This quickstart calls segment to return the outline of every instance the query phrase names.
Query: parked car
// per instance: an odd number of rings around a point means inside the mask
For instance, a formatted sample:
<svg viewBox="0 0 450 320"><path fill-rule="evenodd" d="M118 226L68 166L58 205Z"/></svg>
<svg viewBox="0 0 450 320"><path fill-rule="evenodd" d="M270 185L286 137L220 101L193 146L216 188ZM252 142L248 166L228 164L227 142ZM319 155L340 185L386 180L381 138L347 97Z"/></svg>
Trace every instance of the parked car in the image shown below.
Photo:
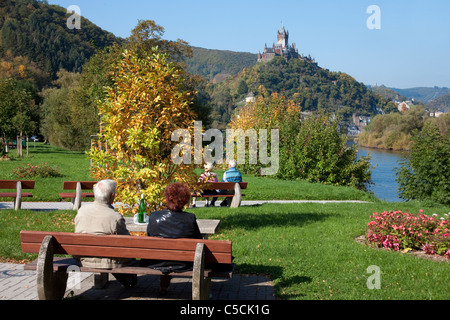
<svg viewBox="0 0 450 320"><path fill-rule="evenodd" d="M36 135L34 137L33 135L30 139L30 141L38 142L42 141L42 136Z"/></svg>

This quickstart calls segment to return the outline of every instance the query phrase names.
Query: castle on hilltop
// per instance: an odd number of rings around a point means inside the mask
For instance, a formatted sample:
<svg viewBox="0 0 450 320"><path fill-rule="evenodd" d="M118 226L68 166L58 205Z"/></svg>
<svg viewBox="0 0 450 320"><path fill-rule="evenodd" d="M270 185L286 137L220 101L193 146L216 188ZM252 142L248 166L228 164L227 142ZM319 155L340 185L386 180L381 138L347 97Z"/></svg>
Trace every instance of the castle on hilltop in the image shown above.
<svg viewBox="0 0 450 320"><path fill-rule="evenodd" d="M275 44L270 48L265 45L263 54L258 53L258 62L267 62L273 59L278 56L283 57L287 61L291 59L297 59L312 60L311 57L304 57L298 54L298 50L295 43L289 46L289 32L285 30L284 26L283 26L277 33L277 43Z"/></svg>

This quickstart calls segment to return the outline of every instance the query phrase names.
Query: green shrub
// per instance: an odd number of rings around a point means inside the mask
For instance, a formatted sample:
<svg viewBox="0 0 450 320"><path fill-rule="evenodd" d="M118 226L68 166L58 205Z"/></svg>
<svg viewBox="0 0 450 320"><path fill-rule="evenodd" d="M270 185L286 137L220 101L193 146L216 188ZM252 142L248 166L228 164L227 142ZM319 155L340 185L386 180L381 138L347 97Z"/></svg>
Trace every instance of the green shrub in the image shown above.
<svg viewBox="0 0 450 320"><path fill-rule="evenodd" d="M357 156L357 151L355 146L347 147L347 137L341 134L338 129L339 123L339 119L331 117L325 114L320 114L308 118L299 123L292 122L286 123L281 129L280 154L280 168L277 177L283 179L302 179L307 181L346 186L353 186L359 189L367 191L371 183L371 172L370 157L363 157L359 160Z"/></svg>
<svg viewBox="0 0 450 320"><path fill-rule="evenodd" d="M13 170L13 174L18 178L34 178L38 177L43 178L62 177L63 176L60 172L58 167L54 168L48 165L48 163L45 163L41 165L35 165L27 164L27 166L20 166Z"/></svg>
<svg viewBox="0 0 450 320"><path fill-rule="evenodd" d="M399 195L402 199L409 200L432 200L446 205L450 204L450 172L448 169L450 166L450 131L444 132L440 132L436 122L426 122L424 127L421 132L414 137L414 142L410 156L400 161L400 167L396 169Z"/></svg>

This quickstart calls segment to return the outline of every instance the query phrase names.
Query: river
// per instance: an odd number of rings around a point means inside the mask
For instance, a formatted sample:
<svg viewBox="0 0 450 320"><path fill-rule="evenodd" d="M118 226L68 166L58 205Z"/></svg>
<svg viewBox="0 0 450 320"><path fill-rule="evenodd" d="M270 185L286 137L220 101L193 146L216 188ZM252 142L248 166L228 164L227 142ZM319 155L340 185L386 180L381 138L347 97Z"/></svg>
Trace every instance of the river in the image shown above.
<svg viewBox="0 0 450 320"><path fill-rule="evenodd" d="M367 156L370 152L372 166L376 166L372 171L372 180L374 183L372 190L377 198L390 202L400 202L404 200L399 198L397 189L398 185L396 181L395 171L394 169L399 166L398 162L404 154L403 152L393 151L380 149L368 148L358 146L358 157Z"/></svg>

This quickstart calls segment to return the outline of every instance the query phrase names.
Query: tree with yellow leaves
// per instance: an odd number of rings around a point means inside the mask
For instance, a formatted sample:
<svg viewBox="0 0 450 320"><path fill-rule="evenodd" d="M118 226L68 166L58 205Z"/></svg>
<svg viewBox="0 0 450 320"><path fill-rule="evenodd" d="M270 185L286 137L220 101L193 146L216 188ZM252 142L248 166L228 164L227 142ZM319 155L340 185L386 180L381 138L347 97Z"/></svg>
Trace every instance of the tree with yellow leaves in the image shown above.
<svg viewBox="0 0 450 320"><path fill-rule="evenodd" d="M241 134L246 134L249 130L266 130L270 132L275 129L280 131L286 122L299 122L301 109L299 105L288 99L282 94L275 93L268 95L264 87L260 86L258 90L259 94L255 102L248 103L234 114L228 126L236 132L236 140L244 138L239 136ZM255 154L259 154L261 150L251 150L250 141L246 142L245 150L246 154L245 164L239 166L244 172L260 174L264 164L259 164L255 165L250 162L251 153ZM265 145L272 145L272 136L266 135L261 136L261 131L257 138L258 142L252 145L259 149L262 144L262 138Z"/></svg>
<svg viewBox="0 0 450 320"><path fill-rule="evenodd" d="M247 130L251 128L256 129L279 129L282 122L291 119L300 119L301 106L295 103L291 100L288 100L285 96L276 92L270 95L268 95L264 87L260 86L258 90L260 93L255 102L249 103L234 114L229 124L229 128Z"/></svg>
<svg viewBox="0 0 450 320"><path fill-rule="evenodd" d="M107 88L107 97L97 105L101 116L101 132L99 136L99 144L91 149L89 156L93 163L91 170L92 176L97 179L113 178L118 184L116 201L125 204L118 209L123 214L137 212L137 206L142 193L145 197L149 211L159 210L164 204L164 191L166 186L175 181L193 185L196 179L192 166L183 164L177 165L171 161L171 153L174 143L171 139L173 132L178 129L193 129L194 114L191 105L195 94L187 88L187 75L175 62L171 62L168 54L154 48L146 56L131 49L123 51L122 58L115 65L112 72L113 87Z"/></svg>

